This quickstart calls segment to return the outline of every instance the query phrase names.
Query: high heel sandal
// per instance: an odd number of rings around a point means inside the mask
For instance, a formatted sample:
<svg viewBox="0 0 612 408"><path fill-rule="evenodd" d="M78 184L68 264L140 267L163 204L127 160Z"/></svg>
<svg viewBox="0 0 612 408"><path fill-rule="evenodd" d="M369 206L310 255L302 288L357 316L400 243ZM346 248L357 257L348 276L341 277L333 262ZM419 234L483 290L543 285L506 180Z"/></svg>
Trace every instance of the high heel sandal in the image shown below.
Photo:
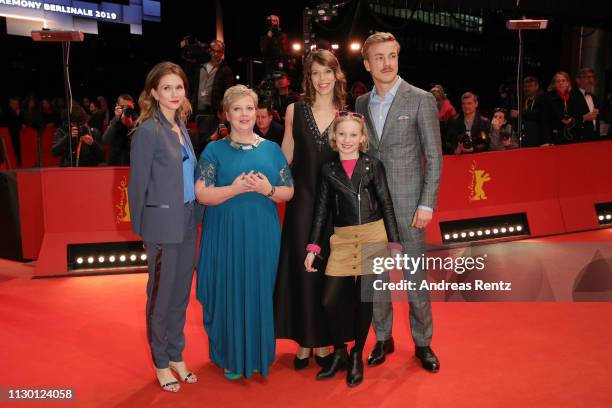
<svg viewBox="0 0 612 408"><path fill-rule="evenodd" d="M224 370L224 377L229 380L232 381L234 381L239 379L243 376L241 374L232 372L232 371L225 369Z"/></svg>
<svg viewBox="0 0 612 408"><path fill-rule="evenodd" d="M187 384L194 384L198 382L198 378L197 377L193 372L187 371L186 377L182 377L180 373L178 371L177 367L172 365L173 364L169 364L169 368L176 373L183 382Z"/></svg>

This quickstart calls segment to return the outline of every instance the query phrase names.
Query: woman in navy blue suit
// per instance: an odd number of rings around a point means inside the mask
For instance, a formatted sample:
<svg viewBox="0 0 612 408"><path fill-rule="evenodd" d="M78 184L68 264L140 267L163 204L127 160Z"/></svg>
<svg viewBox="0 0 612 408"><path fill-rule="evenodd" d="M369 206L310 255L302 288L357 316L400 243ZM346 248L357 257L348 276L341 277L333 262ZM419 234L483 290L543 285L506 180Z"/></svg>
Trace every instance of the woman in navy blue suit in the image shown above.
<svg viewBox="0 0 612 408"><path fill-rule="evenodd" d="M179 66L170 62L161 62L154 67L147 76L145 86L139 101L141 112L131 143L131 161L129 191L129 201L133 231L143 238L147 254L149 275L147 286L147 335L158 381L164 391L177 392L180 387L172 372L176 372L184 383L196 383L197 377L187 369L182 354L185 345L184 330L186 308L188 303L194 271L196 247L197 222L201 217L201 209L195 200L194 188L196 159L184 122L192 110L187 97L187 77Z"/></svg>

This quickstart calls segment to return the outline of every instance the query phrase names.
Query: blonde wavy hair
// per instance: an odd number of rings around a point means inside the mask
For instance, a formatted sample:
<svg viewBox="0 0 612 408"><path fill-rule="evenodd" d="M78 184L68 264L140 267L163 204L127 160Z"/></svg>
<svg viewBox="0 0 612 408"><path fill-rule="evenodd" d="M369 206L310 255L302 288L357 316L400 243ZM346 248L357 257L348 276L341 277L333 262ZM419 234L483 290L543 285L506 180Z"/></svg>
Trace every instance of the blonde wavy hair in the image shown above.
<svg viewBox="0 0 612 408"><path fill-rule="evenodd" d="M157 88L162 78L167 75L174 74L178 76L182 79L185 91L185 98L182 104L177 111L177 115L182 122L186 122L187 119L192 112L192 108L188 98L188 80L186 74L180 66L171 62L166 61L157 64L149 72L146 77L144 90L140 94L138 102L141 112L135 123L135 128L149 118L153 117L159 110L159 104L152 95L152 90Z"/></svg>
<svg viewBox="0 0 612 408"><path fill-rule="evenodd" d="M346 76L342 70L336 56L330 51L323 49L312 50L304 62L303 73L302 88L304 92L304 99L308 104L312 106L316 99L316 92L312 83L311 74L313 63L317 63L323 66L331 68L334 73L336 80L333 91L333 102L336 109L342 109L346 106L347 86Z"/></svg>
<svg viewBox="0 0 612 408"><path fill-rule="evenodd" d="M332 123L330 127L329 133L328 142L330 146L333 151L338 152L337 142L336 137L336 130L339 124L344 122L351 121L359 124L361 129L361 133L364 137L364 141L360 141L359 148L360 152L366 153L369 148L369 144L367 128L364 119L353 116L349 114L345 116L336 116Z"/></svg>

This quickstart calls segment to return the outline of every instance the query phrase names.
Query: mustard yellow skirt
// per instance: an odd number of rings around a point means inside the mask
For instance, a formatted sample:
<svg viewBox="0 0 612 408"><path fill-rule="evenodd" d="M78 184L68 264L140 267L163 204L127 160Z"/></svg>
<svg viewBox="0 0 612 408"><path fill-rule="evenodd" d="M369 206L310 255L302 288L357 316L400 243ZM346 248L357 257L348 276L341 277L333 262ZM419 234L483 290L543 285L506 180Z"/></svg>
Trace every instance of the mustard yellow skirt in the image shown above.
<svg viewBox="0 0 612 408"><path fill-rule="evenodd" d="M338 227L334 227L334 233L330 238L330 255L325 274L329 276L352 276L372 274L373 268L373 260L377 257L389 257L388 240L383 219L369 223L354 226Z"/></svg>

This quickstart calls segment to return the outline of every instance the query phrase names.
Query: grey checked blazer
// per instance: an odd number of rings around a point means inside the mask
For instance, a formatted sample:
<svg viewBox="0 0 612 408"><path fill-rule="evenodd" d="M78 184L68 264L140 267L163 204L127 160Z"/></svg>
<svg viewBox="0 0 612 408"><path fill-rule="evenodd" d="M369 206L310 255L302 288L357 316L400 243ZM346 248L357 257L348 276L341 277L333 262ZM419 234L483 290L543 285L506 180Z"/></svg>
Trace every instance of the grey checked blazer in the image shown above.
<svg viewBox="0 0 612 408"><path fill-rule="evenodd" d="M424 241L424 231L409 227L419 204L435 209L437 203L437 199L442 167L442 154L438 112L433 95L402 80L388 113L380 142L368 108L370 91L356 99L356 111L365 115L369 138L369 153L382 161L385 167L402 241Z"/></svg>

